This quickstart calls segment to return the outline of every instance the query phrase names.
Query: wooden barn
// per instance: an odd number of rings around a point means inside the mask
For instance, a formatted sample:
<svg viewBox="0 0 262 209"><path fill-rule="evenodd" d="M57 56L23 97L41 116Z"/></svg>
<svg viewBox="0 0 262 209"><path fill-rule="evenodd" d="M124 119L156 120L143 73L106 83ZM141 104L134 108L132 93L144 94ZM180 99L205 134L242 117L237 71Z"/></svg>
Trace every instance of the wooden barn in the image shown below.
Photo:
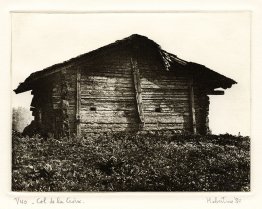
<svg viewBox="0 0 262 209"><path fill-rule="evenodd" d="M144 36L136 34L64 62L33 73L14 90L16 94L31 90L33 97L31 104L31 109L37 129L45 133L53 134L57 137L75 134L80 135L117 131L156 130L169 129L167 130L189 131L195 133L204 134L208 133L209 95L217 95L224 94L224 91L215 89L227 89L237 82L199 64L185 61L172 54L162 50L158 44Z"/></svg>

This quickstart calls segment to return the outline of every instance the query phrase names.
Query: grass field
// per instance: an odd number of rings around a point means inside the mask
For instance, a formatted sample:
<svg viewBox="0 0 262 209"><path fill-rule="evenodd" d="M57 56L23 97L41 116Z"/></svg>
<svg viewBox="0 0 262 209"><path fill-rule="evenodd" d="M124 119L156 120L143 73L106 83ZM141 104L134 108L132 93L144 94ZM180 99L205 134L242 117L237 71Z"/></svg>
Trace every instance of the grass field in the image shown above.
<svg viewBox="0 0 262 209"><path fill-rule="evenodd" d="M196 136L188 134L178 134L167 131L157 132L105 134L96 139L79 138L63 139L56 139L50 138L45 140L37 136L33 138L23 137L17 133L13 132L12 171L12 191L19 191L250 191L250 138L246 137L227 135L218 135Z"/></svg>

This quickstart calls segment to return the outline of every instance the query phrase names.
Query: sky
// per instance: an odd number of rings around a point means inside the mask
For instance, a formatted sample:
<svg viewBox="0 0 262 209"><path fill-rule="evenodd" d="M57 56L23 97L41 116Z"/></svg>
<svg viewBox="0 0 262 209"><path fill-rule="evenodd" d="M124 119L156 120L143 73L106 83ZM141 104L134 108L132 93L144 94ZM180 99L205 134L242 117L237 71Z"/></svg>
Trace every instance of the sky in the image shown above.
<svg viewBox="0 0 262 209"><path fill-rule="evenodd" d="M225 95L215 96L210 96L210 111L209 116L210 128L214 134L226 133L246 135L250 135L250 63L250 12L222 12L184 13L77 13L73 14L35 13L12 13L12 57L11 61L12 69L12 89L14 89L32 73L50 66L56 64L124 38L134 34L144 35L158 43L163 49L174 54L183 59L201 64L238 82L229 89L225 90ZM12 107L22 106L29 109L32 97L29 91L17 95L12 93Z"/></svg>

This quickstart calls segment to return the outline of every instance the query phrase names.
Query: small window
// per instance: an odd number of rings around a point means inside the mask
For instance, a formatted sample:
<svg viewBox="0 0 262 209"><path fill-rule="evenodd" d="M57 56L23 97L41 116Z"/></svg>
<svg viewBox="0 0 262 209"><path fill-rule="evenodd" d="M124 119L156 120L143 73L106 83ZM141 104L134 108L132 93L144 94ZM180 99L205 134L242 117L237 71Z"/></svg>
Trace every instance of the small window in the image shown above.
<svg viewBox="0 0 262 209"><path fill-rule="evenodd" d="M90 111L96 111L96 107L90 107Z"/></svg>
<svg viewBox="0 0 262 209"><path fill-rule="evenodd" d="M161 107L157 107L156 109L155 107L155 112L159 112L160 113L161 111Z"/></svg>

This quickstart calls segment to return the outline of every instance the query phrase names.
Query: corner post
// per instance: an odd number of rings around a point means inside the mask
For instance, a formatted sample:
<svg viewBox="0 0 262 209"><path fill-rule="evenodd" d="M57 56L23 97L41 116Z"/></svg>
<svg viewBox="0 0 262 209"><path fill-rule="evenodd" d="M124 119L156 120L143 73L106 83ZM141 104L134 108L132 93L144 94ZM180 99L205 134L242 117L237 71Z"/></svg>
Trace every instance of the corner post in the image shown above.
<svg viewBox="0 0 262 209"><path fill-rule="evenodd" d="M76 85L76 130L77 136L80 136L81 134L81 130L80 117L81 101L81 70L78 66L77 70Z"/></svg>
<svg viewBox="0 0 262 209"><path fill-rule="evenodd" d="M189 83L189 88L190 102L190 106L192 121L192 128L193 134L196 134L197 132L196 127L196 123L195 108L194 94L193 79L191 79Z"/></svg>

